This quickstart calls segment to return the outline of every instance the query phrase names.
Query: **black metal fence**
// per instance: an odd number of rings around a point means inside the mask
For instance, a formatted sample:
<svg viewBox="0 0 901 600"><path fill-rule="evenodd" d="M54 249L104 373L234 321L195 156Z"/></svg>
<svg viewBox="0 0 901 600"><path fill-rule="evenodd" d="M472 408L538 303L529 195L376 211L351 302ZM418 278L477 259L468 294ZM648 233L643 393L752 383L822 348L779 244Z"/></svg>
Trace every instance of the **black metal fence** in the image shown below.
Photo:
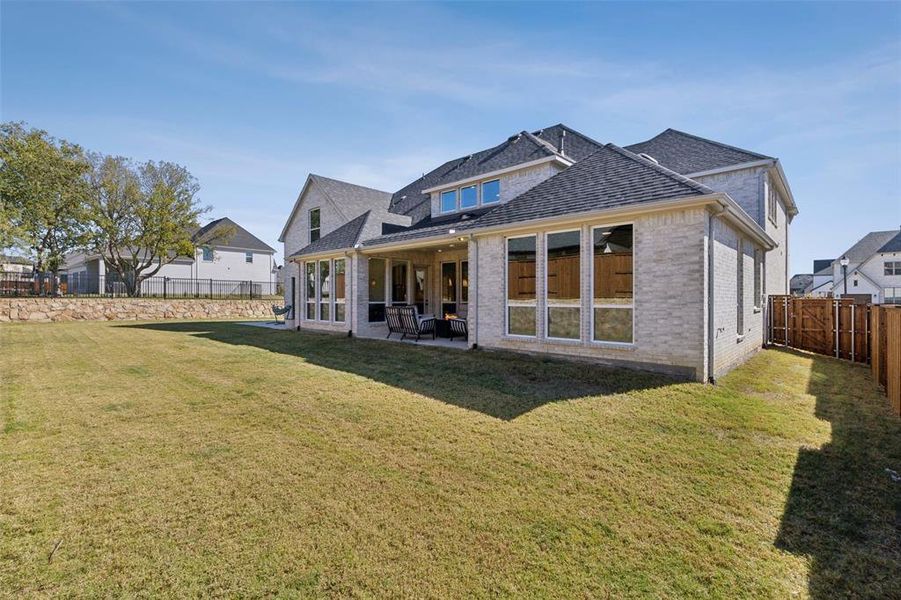
<svg viewBox="0 0 901 600"><path fill-rule="evenodd" d="M50 273L20 273L0 272L0 296L51 296L74 297L121 297L128 296L129 285L116 274L94 275L83 272L54 276ZM157 277L144 279L134 296L157 298L241 298L250 299L283 295L281 284L273 281L225 280L214 279Z"/></svg>

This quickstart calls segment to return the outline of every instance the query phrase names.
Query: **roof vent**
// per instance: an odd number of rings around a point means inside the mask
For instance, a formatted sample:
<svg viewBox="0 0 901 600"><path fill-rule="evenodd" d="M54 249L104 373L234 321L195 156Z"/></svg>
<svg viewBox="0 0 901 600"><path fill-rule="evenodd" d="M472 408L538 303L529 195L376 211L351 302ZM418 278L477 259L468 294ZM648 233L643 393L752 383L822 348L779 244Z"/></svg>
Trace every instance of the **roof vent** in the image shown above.
<svg viewBox="0 0 901 600"><path fill-rule="evenodd" d="M565 155L565 151L564 144L566 135L566 131L562 129L561 133L560 144L559 152L561 155Z"/></svg>
<svg viewBox="0 0 901 600"><path fill-rule="evenodd" d="M659 161L652 156L648 154L644 153L639 153L639 157L640 156L656 164L659 164Z"/></svg>

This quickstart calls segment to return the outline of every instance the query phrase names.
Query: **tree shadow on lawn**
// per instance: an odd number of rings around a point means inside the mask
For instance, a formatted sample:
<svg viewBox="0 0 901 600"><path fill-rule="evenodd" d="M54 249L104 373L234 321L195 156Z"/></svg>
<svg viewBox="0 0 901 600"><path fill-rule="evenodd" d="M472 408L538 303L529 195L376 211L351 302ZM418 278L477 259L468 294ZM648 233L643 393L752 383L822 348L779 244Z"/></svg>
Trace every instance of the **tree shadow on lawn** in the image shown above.
<svg viewBox="0 0 901 600"><path fill-rule="evenodd" d="M614 394L673 385L677 382L666 376L646 372L505 352L468 351L360 338L349 338L332 334L284 331L244 326L233 322L167 322L116 326L187 334L229 344L258 347L269 351L300 357L309 363L358 375L463 408L476 411L502 420L511 420L547 403L589 396Z"/></svg>
<svg viewBox="0 0 901 600"><path fill-rule="evenodd" d="M819 449L800 449L776 544L779 549L810 556L809 592L812 598L860 597L901 598L901 482L893 482L886 468L901 472L901 421L890 413L887 399L878 391L867 367L824 356L814 356L807 392L816 397L815 416L831 422L832 440Z"/></svg>

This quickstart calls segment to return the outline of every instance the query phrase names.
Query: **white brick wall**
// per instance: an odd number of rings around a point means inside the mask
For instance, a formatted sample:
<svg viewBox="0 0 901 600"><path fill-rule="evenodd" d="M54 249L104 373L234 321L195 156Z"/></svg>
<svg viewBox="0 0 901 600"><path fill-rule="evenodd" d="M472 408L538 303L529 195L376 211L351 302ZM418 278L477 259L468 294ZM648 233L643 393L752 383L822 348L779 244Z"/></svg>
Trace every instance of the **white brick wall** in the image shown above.
<svg viewBox="0 0 901 600"><path fill-rule="evenodd" d="M634 344L628 348L591 342L590 320L591 300L590 276L591 260L584 260L590 246L590 227L604 222L587 223L582 226L583 253L582 268L582 329L580 341L566 342L544 339L544 326L544 234L538 234L537 294L538 298L538 335L534 340L505 336L505 238L501 235L478 238L478 314L477 335L470 340L484 347L575 356L668 372L699 380L705 378L705 321L706 301L704 293L706 211L701 208L641 216L634 221Z"/></svg>

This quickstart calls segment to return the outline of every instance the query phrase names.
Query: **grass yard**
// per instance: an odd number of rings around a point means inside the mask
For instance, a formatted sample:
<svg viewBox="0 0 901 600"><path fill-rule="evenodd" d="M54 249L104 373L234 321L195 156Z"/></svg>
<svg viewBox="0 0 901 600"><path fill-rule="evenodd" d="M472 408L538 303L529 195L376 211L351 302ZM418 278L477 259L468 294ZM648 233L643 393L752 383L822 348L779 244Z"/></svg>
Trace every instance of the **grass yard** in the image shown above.
<svg viewBox="0 0 901 600"><path fill-rule="evenodd" d="M715 386L673 383L664 377L497 353L468 352L255 328L229 323L187 323L69 323L0 325L0 596L29 596L564 597L898 597L901 568L901 483L893 483L886 468L901 472L901 427L863 368L829 358L767 350Z"/></svg>

